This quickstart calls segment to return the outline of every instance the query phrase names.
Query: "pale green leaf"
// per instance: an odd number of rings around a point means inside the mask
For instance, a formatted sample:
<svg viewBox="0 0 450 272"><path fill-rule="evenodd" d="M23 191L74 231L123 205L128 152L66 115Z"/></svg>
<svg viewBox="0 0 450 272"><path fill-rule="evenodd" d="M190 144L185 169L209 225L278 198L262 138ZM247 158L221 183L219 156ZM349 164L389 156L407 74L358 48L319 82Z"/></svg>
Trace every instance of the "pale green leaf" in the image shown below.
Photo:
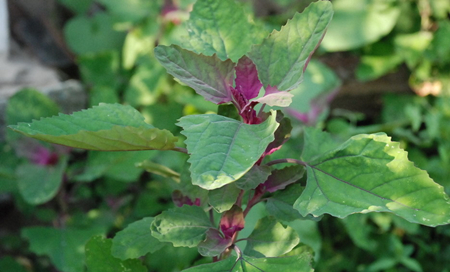
<svg viewBox="0 0 450 272"><path fill-rule="evenodd" d="M188 151L191 155L189 161L191 165L190 169L191 173L192 183L208 190L219 188L236 180L243 176L251 168L264 152L269 143L274 140L274 133L279 124L276 121L276 112L272 111L271 115L267 120L260 124L256 125L251 125L232 119L223 116L211 114L186 116L180 119L179 126L184 127L182 132L187 138L186 143Z"/></svg>
<svg viewBox="0 0 450 272"><path fill-rule="evenodd" d="M256 257L275 257L280 256L292 250L300 241L297 233L290 227L283 227L274 217L265 217L259 220L255 228L251 234L247 239L247 245L243 254Z"/></svg>
<svg viewBox="0 0 450 272"><path fill-rule="evenodd" d="M306 165L308 178L305 190L293 205L302 215L311 214L318 216L327 213L342 218L356 212L391 212L411 222L432 226L450 223L450 199L444 192L444 188L433 181L425 171L417 168L407 158L407 153L399 147L399 143L393 142L385 134L373 134L371 135L356 135L335 149L316 157L310 149L309 141L305 143L305 151L303 157Z"/></svg>
<svg viewBox="0 0 450 272"><path fill-rule="evenodd" d="M154 149L165 150L173 149L177 140L168 130L160 130L144 122L144 118L138 111L131 107L118 104L103 104L92 108L74 113L71 115L60 114L50 118L43 118L39 120L35 120L31 123L21 123L9 127L15 131L36 139L77 148L81 148L93 150L114 151L139 150L152 150Z"/></svg>
<svg viewBox="0 0 450 272"><path fill-rule="evenodd" d="M162 247L164 243L161 243L155 238L151 235L150 226L153 221L154 217L147 217L133 223L129 225L124 229L116 234L112 241L112 245L111 252L114 257L124 260L127 259L138 258L145 255L145 254L154 252Z"/></svg>
<svg viewBox="0 0 450 272"><path fill-rule="evenodd" d="M208 230L213 226L203 209L197 206L192 206L184 205L184 206L168 210L155 217L153 222L151 225L151 234L161 242L171 242L176 247L182 246L189 247L195 247L202 241L203 241Z"/></svg>
<svg viewBox="0 0 450 272"><path fill-rule="evenodd" d="M333 15L331 2L327 1L319 1L312 4L307 8L301 14L297 13L280 31L274 31L261 44L253 46L252 49L248 55L256 65L259 77L265 88L269 85L275 87L281 91L285 91L294 89L301 83L304 70L313 52L320 42Z"/></svg>
<svg viewBox="0 0 450 272"><path fill-rule="evenodd" d="M258 31L254 25L249 22L249 16L244 13L243 7L234 0L223 0L219 1L209 0L198 0L194 6L187 24L189 35L188 42L181 45L198 53L209 55L217 54L218 58L222 60L230 59L235 62L250 50L251 45L259 42L258 36Z"/></svg>
<svg viewBox="0 0 450 272"><path fill-rule="evenodd" d="M231 93L230 89L233 85L234 71L235 64L230 60L222 61L216 56L209 56L199 55L175 45L167 46L159 45L155 50L155 55L162 65L167 69L168 73L172 75L195 90L199 94L203 96L207 100L218 104L231 101Z"/></svg>
<svg viewBox="0 0 450 272"><path fill-rule="evenodd" d="M60 187L67 164L67 158L61 158L57 165L48 165L48 166L29 164L22 164L18 166L16 170L17 184L21 195L27 203L34 205L45 203L54 197L57 193Z"/></svg>
<svg viewBox="0 0 450 272"><path fill-rule="evenodd" d="M288 272L310 272L314 271L311 267L311 255L306 252L300 255L278 258L254 258L246 256L243 256L237 259L232 256L222 261L196 266L182 271L185 272L259 272L279 271Z"/></svg>
<svg viewBox="0 0 450 272"><path fill-rule="evenodd" d="M125 260L123 261L119 259L112 256L111 253L112 240L104 238L100 236L94 236L89 240L85 246L86 261L86 265L88 268L88 272L127 272L131 271L136 272L144 272L148 271L146 267L142 265L141 261L136 259Z"/></svg>
<svg viewBox="0 0 450 272"><path fill-rule="evenodd" d="M221 213L230 210L233 205L236 201L239 194L241 190L234 184L229 184L220 188L209 191L209 204L219 213Z"/></svg>

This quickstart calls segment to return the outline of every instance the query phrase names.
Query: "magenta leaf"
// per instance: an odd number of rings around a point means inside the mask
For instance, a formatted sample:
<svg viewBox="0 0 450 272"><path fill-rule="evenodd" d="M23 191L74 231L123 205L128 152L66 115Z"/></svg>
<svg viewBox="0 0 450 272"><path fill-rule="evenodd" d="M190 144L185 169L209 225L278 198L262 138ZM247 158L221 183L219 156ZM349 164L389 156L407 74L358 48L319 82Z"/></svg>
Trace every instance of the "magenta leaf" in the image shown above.
<svg viewBox="0 0 450 272"><path fill-rule="evenodd" d="M232 238L235 233L243 229L245 224L245 222L244 215L242 209L238 206L234 205L231 209L224 213L221 219L220 223L220 227L222 231L226 238Z"/></svg>
<svg viewBox="0 0 450 272"><path fill-rule="evenodd" d="M199 244L198 247L198 251L202 256L209 257L217 256L223 252L230 246L231 246L232 242L231 238L227 238L223 237L219 230L212 228L210 229L209 229L206 235L206 239Z"/></svg>
<svg viewBox="0 0 450 272"><path fill-rule="evenodd" d="M304 166L296 165L294 166L286 167L282 169L278 169L274 170L267 180L262 186L264 186L266 191L271 192L271 193L283 189L287 186L295 182L303 177L305 170Z"/></svg>
<svg viewBox="0 0 450 272"><path fill-rule="evenodd" d="M247 100L247 101L256 97L257 97L262 86L262 84L259 79L256 67L252 61L252 60L245 56L239 60L237 65L235 68L236 74L235 85L235 89L243 95Z"/></svg>
<svg viewBox="0 0 450 272"><path fill-rule="evenodd" d="M192 205L199 206L201 205L201 202L199 198L196 198L194 201L189 197L185 195L180 191L179 190L175 190L172 194L172 199L174 203L177 207L180 207L184 205L194 206Z"/></svg>

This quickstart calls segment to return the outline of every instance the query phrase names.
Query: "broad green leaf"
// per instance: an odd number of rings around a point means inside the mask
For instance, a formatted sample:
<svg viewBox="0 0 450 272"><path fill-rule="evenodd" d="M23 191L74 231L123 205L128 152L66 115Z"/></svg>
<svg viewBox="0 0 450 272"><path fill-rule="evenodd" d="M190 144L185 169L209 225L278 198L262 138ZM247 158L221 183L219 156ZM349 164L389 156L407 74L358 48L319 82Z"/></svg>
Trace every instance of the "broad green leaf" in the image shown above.
<svg viewBox="0 0 450 272"><path fill-rule="evenodd" d="M294 165L280 169L275 169L268 178L264 184L265 190L272 193L279 190L285 189L285 187L297 181L303 177L305 170L303 166L298 165Z"/></svg>
<svg viewBox="0 0 450 272"><path fill-rule="evenodd" d="M191 155L189 159L192 183L208 190L219 188L236 180L243 176L251 168L264 152L269 143L274 140L274 133L278 126L276 119L276 112L272 111L271 115L267 120L260 124L256 125L251 125L232 119L222 116L211 114L186 116L180 119L178 125L185 129L181 132L187 137L186 143L188 151Z"/></svg>
<svg viewBox="0 0 450 272"><path fill-rule="evenodd" d="M144 122L144 118L138 111L131 107L118 104L103 104L92 108L74 113L70 115L61 114L50 118L43 118L39 120L35 120L31 123L22 123L8 127L25 135L36 139L77 148L81 148L93 150L114 151L139 150L168 150L174 148L177 138L166 130L160 130Z"/></svg>
<svg viewBox="0 0 450 272"><path fill-rule="evenodd" d="M124 261L114 257L111 254L112 240L104 238L101 236L94 236L87 242L85 247L86 259L86 265L89 272L126 272L130 271L137 272L144 272L148 271L146 267L142 265L141 261L137 259L124 260Z"/></svg>
<svg viewBox="0 0 450 272"><path fill-rule="evenodd" d="M333 2L335 13L333 20L330 24L327 34L323 40L322 47L329 51L344 51L357 48L367 44L373 43L390 32L396 24L400 11L397 1L388 0L382 1L378 1L364 0L356 2L352 0L338 0Z"/></svg>
<svg viewBox="0 0 450 272"><path fill-rule="evenodd" d="M268 214L282 221L292 221L298 219L304 219L297 210L294 209L293 206L294 203L298 197L302 192L304 188L299 184L294 184L289 186L286 190L278 191L271 197L267 201L265 206Z"/></svg>
<svg viewBox="0 0 450 272"><path fill-rule="evenodd" d="M11 96L8 100L5 114L5 121L7 125L14 125L20 122L29 122L34 119L56 115L60 110L57 104L43 94L34 89L24 89ZM9 143L19 139L23 136L7 129L6 134L6 138Z"/></svg>
<svg viewBox="0 0 450 272"><path fill-rule="evenodd" d="M327 213L342 218L354 213L363 212L391 212L411 222L431 226L446 224L450 223L450 201L443 187L433 182L426 172L417 168L407 158L407 153L399 147L399 143L393 142L385 134L377 134L367 135L363 134L354 136L335 149L315 157L310 149L315 146L309 144L309 140L305 139L305 151L303 157L306 165L308 178L305 190L293 206L303 215L310 214L317 216Z"/></svg>
<svg viewBox="0 0 450 272"><path fill-rule="evenodd" d="M45 203L54 197L57 193L60 187L67 164L67 158L61 158L58 164L53 166L49 165L45 166L41 165L28 164L28 163L19 165L16 170L17 184L21 195L27 203L34 205Z"/></svg>
<svg viewBox="0 0 450 272"><path fill-rule="evenodd" d="M148 172L152 173L166 177L171 178L177 181L181 180L180 179L180 174L169 168L163 165L155 163L151 161L147 160L144 161L136 164L136 167L145 169Z"/></svg>
<svg viewBox="0 0 450 272"><path fill-rule="evenodd" d="M112 241L112 245L111 252L114 257L118 258L123 260L128 259L138 258L145 255L145 254L154 252L161 248L164 245L151 235L150 226L152 224L154 217L146 217L129 225L124 229L116 234Z"/></svg>
<svg viewBox="0 0 450 272"><path fill-rule="evenodd" d="M22 237L28 240L30 244L30 250L38 255L48 255L52 263L59 271L70 272L84 272L84 246L91 236L94 235L101 234L100 229L86 229L88 230L66 228L68 229L57 229L45 227L32 227L28 228L24 228L21 232Z"/></svg>
<svg viewBox="0 0 450 272"><path fill-rule="evenodd" d="M270 85L281 91L291 90L297 87L302 80L303 73L313 52L320 42L333 15L331 2L327 1L319 1L312 4L307 8L301 14L297 13L280 31L273 31L261 44L253 46L252 49L248 55L255 64L257 68L259 77L265 88Z"/></svg>
<svg viewBox="0 0 450 272"><path fill-rule="evenodd" d="M171 242L176 247L182 246L189 247L195 247L203 240L207 231L213 227L211 222L202 208L195 206L190 206L184 205L184 206L166 211L155 217L151 227L151 234L161 242Z"/></svg>
<svg viewBox="0 0 450 272"><path fill-rule="evenodd" d="M283 227L274 217L265 217L259 220L254 230L247 239L247 245L243 254L256 257L277 257L289 252L300 242L298 235L291 227Z"/></svg>
<svg viewBox="0 0 450 272"><path fill-rule="evenodd" d="M310 263L311 261L311 255L308 253L304 253L300 255L277 258L254 258L246 256L243 256L237 259L232 256L224 260L218 262L196 266L182 271L185 272L220 272L224 271L235 272L260 272L262 271L267 272L272 271L295 272L310 272L314 271L311 267Z"/></svg>
<svg viewBox="0 0 450 272"><path fill-rule="evenodd" d="M172 75L195 90L199 94L203 96L207 100L217 104L231 102L231 93L230 89L233 85L234 69L235 65L231 60L222 61L216 56L209 56L199 55L193 52L184 49L176 45L167 46L159 45L155 50L155 55L162 65L167 69L168 73Z"/></svg>
<svg viewBox="0 0 450 272"><path fill-rule="evenodd" d="M254 165L246 174L236 181L236 186L241 189L245 190L249 190L254 189L260 184L266 181L269 175L271 174L270 167L263 165L262 166L258 165Z"/></svg>
<svg viewBox="0 0 450 272"><path fill-rule="evenodd" d="M225 251L232 243L231 238L224 238L220 231L216 229L210 229L207 233L206 238L205 240L201 242L198 246L198 250L201 255L204 256L208 256L210 257L217 256Z"/></svg>
<svg viewBox="0 0 450 272"><path fill-rule="evenodd" d="M229 184L220 188L209 191L209 204L219 213L221 213L230 209L236 201L241 190L234 184Z"/></svg>
<svg viewBox="0 0 450 272"><path fill-rule="evenodd" d="M189 35L188 42L181 45L203 55L209 55L217 54L218 58L222 60L230 59L236 63L243 55L249 51L252 44L259 42L257 30L255 26L249 22L249 16L245 13L241 5L234 0L223 0L219 1L209 0L198 0L194 6L187 24Z"/></svg>

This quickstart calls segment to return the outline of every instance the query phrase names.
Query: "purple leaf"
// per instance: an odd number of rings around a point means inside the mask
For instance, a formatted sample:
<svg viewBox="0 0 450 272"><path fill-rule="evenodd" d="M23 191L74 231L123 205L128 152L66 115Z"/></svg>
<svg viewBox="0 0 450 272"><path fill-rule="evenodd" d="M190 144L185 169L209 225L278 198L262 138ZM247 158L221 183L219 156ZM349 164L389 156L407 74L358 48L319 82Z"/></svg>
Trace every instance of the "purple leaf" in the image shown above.
<svg viewBox="0 0 450 272"><path fill-rule="evenodd" d="M211 228L212 229L209 229L206 235L206 239L198 245L198 250L201 255L207 257L212 257L220 255L223 252L230 246L231 246L232 242L231 238L227 238L223 237L219 231L219 230Z"/></svg>
<svg viewBox="0 0 450 272"><path fill-rule="evenodd" d="M252 60L245 56L243 56L238 62L237 66L235 68L236 74L235 85L235 89L243 95L248 101L258 96L260 90L262 86L262 84L259 79L256 67L252 61Z"/></svg>
<svg viewBox="0 0 450 272"><path fill-rule="evenodd" d="M200 206L201 204L201 202L199 198L196 198L193 202L192 199L189 197L184 195L181 191L177 190L174 190L172 194L172 199L174 203L177 207L182 207L183 205L196 206Z"/></svg>
<svg viewBox="0 0 450 272"><path fill-rule="evenodd" d="M292 166L281 169L274 170L267 180L263 185L266 191L273 193L273 192L284 189L287 186L297 181L304 175L305 169L303 166L298 165Z"/></svg>
<svg viewBox="0 0 450 272"><path fill-rule="evenodd" d="M235 233L243 229L245 224L245 222L244 215L242 209L238 206L234 205L231 209L224 213L221 219L220 224L221 231L222 231L226 238L232 238Z"/></svg>

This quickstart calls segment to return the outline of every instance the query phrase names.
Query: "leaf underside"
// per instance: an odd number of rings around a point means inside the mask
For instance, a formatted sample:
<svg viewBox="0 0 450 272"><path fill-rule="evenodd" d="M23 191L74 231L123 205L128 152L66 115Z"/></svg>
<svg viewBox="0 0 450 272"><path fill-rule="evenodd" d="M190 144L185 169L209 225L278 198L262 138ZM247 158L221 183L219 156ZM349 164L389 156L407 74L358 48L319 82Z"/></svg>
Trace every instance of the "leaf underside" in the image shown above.
<svg viewBox="0 0 450 272"><path fill-rule="evenodd" d="M385 134L374 134L370 135L356 135L335 149L318 157L313 157L311 152L308 148L308 142L305 142L305 150L303 159L307 162L307 173L308 177L306 189L293 205L304 216L309 213L315 216L319 216L325 213L342 218L354 213L377 212L391 212L411 222L432 226L450 223L450 199L444 192L444 188L432 180L425 171L417 168L407 158L407 152L399 148L399 143L393 142ZM306 134L313 132L307 130ZM326 136L321 138L326 140Z"/></svg>
<svg viewBox="0 0 450 272"><path fill-rule="evenodd" d="M118 104L102 104L89 109L74 113L72 115L60 114L57 116L35 120L30 123L20 123L14 126L8 126L13 130L30 137L52 143L91 150L116 151L139 150L166 150L173 149L177 140L169 131L158 129L144 122L144 118L138 111L131 107Z"/></svg>
<svg viewBox="0 0 450 272"><path fill-rule="evenodd" d="M191 155L189 159L192 183L208 190L219 188L236 180L243 176L251 168L264 152L269 143L274 140L274 133L279 124L276 121L276 113L272 111L272 115L263 123L256 125L249 125L239 121L222 116L211 114L186 116L180 119L179 124L183 129L182 133L187 137L186 143L188 151Z"/></svg>

